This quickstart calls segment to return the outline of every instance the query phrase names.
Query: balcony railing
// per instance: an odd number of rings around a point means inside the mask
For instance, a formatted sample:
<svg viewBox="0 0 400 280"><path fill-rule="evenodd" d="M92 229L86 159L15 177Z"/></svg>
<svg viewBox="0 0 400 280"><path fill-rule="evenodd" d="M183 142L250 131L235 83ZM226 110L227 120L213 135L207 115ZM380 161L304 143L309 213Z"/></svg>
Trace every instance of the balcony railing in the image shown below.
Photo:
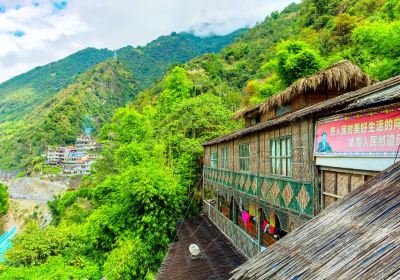
<svg viewBox="0 0 400 280"><path fill-rule="evenodd" d="M313 184L310 182L303 182L294 180L290 178L267 176L257 176L253 174L237 172L215 169L216 168L204 167L204 176L206 180L223 186L243 192L249 195L258 196L262 200L278 207L290 210L295 213L310 217L314 217L314 193Z"/></svg>
<svg viewBox="0 0 400 280"><path fill-rule="evenodd" d="M256 239L254 239L237 225L234 224L231 220L226 217L221 213L213 206L207 202L203 200L203 210L214 224L223 232L238 249L249 258L250 258L258 254L260 248Z"/></svg>

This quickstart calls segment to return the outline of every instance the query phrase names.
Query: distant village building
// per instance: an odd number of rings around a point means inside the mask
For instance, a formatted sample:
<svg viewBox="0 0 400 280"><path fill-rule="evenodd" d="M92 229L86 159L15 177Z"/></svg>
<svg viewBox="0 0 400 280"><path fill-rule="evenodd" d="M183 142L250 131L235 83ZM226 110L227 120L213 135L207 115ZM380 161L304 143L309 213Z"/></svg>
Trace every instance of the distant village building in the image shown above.
<svg viewBox="0 0 400 280"><path fill-rule="evenodd" d="M204 211L215 225L249 258L254 256L312 218L322 210L360 186L371 177L394 163L400 142L400 76L378 83L362 72L359 67L347 61L342 61L313 75L299 80L281 93L273 96L261 104L241 112L237 117L245 120L245 128L235 132L204 143L204 170L203 191Z"/></svg>
<svg viewBox="0 0 400 280"><path fill-rule="evenodd" d="M93 162L97 157L97 152L101 149L101 145L98 144L95 139L91 138L90 136L80 135L76 141L75 146L58 147L54 148L52 147L48 147L47 156L46 154L47 159L46 164L53 166L61 166L63 171L63 175L85 175L90 174L91 166Z"/></svg>
<svg viewBox="0 0 400 280"><path fill-rule="evenodd" d="M77 139L75 145L76 147L85 151L97 151L101 149L101 147L96 141L96 140L87 135L80 135Z"/></svg>

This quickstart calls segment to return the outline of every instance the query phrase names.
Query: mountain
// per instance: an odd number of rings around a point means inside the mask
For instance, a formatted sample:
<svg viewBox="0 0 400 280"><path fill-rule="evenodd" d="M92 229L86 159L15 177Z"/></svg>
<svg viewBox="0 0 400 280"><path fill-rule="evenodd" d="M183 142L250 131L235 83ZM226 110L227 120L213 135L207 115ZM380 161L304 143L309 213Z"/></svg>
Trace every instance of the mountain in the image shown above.
<svg viewBox="0 0 400 280"><path fill-rule="evenodd" d="M311 74L340 60L347 59L359 65L364 71L377 80L383 80L400 74L400 19L400 2L396 0L335 0L331 1L303 0L300 4L292 3L280 12L273 12L233 43L223 48L218 55L206 55L194 59L183 66L196 89L196 94L207 92L223 97L227 106L234 111L262 102L266 98L284 89L297 79ZM135 100L136 108L140 109L161 92L159 85L137 95Z"/></svg>
<svg viewBox="0 0 400 280"><path fill-rule="evenodd" d="M160 82L135 96L134 100L116 111L110 122L103 126L101 136L105 146L103 158L98 161L94 172L78 190L70 192L50 203L54 224L43 230L33 223L24 233L16 236L0 275L0 279L45 279L55 277L73 279L154 279L166 253L176 237L176 221L181 221L189 214L196 213L196 201L201 201L202 163L203 149L200 143L229 132L242 124L232 121L232 115L242 108L261 101L284 88L292 81L314 72L331 63L347 58L360 65L364 70L377 79L382 79L399 74L400 26L400 5L398 0L305 0L298 4L292 4L280 12L274 12L234 43L225 47L219 54L207 54L170 69ZM69 100L56 110L54 117L46 113L41 121L60 124L76 123L74 113L68 113L71 117L63 118L63 107L74 108ZM112 61L103 66L123 77L128 68L118 74L120 67ZM79 99L91 94L80 84ZM127 75L125 79L134 92L136 86ZM90 74L102 79L101 68ZM75 87L71 86L66 89L69 95L75 92ZM94 97L85 102L87 107L94 101ZM125 92L121 84L115 91ZM100 89L103 83L94 83ZM96 103L93 112L100 108ZM53 125L45 130L54 129Z"/></svg>
<svg viewBox="0 0 400 280"><path fill-rule="evenodd" d="M11 120L15 120L28 113L36 106L42 103L73 81L78 75L94 65L103 61L112 56L113 53L110 50L104 49L99 50L94 48L87 48L58 61L43 66L37 67L25 73L15 77L1 84L0 85L0 122Z"/></svg>
<svg viewBox="0 0 400 280"><path fill-rule="evenodd" d="M95 65L113 56L114 52L106 49L87 48L58 61L43 66L37 67L27 72L0 84L0 122L18 119L31 111L33 107L43 103L59 91L75 80L77 76ZM168 36L162 36L142 47L135 47L128 46L115 51L118 57L135 76L140 83L139 89L143 89L149 86L155 81L161 78L170 64L186 62L190 59L207 52L218 52L223 47L231 42L244 33L245 28L224 36L197 37L189 33L173 33Z"/></svg>
<svg viewBox="0 0 400 280"><path fill-rule="evenodd" d="M92 130L97 131L103 123L109 121L116 108L123 106L127 101L132 99L137 89L137 83L130 71L125 68L120 62L110 59L95 66L75 78L75 81L43 103L39 105L27 116L18 121L3 123L0 127L0 157L3 165L13 168L29 164L33 157L42 154L48 145L61 145L73 143L78 135L89 125Z"/></svg>
<svg viewBox="0 0 400 280"><path fill-rule="evenodd" d="M218 36L214 35L206 37L199 37L189 33L183 32L178 34L173 32L168 36L162 36L143 47L134 48L130 46L120 49L116 52L119 60L123 62L130 71L131 71L139 82L140 80L139 89L143 90L162 78L168 68L172 64L178 64L183 63L197 56L207 53L217 53L225 46L231 43L242 35L248 29L241 29L225 36Z"/></svg>
<svg viewBox="0 0 400 280"><path fill-rule="evenodd" d="M47 105L56 103L60 100L60 93L70 85L82 84L82 73L89 82L90 74L100 70L95 65L116 56L119 62L118 66L132 74L135 80L135 87L131 88L130 99L138 92L147 88L161 78L170 65L182 63L206 52L217 52L224 46L230 43L243 34L246 29L241 29L225 36L198 37L188 33L173 33L167 36L162 36L142 47L125 47L114 52L106 49L99 50L92 48L85 49L56 62L36 68L26 73L0 84L0 168L10 169L23 166L34 156L39 154L47 144L56 144L55 139L60 144L72 143L72 139L80 132L73 129L73 134L67 136L65 132L72 132L71 130L58 130L62 135L56 135L52 138L44 137L48 132L34 129L41 132L37 136L42 140L32 141L25 137L20 130L24 131L25 135L32 135L29 131L23 130L31 123L37 124L47 110ZM97 121L98 127L106 118L100 117ZM81 123L77 122L71 126L80 127ZM91 84L87 82L87 88L94 88ZM118 105L123 106L128 99ZM62 95L69 94L64 91ZM105 109L110 104L106 103ZM108 115L114 112L111 110Z"/></svg>

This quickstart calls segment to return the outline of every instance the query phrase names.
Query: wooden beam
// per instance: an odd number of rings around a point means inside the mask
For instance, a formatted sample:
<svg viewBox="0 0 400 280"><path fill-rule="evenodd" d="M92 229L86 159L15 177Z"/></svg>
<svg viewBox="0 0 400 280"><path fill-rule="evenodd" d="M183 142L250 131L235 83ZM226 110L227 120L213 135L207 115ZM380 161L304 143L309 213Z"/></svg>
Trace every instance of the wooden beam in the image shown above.
<svg viewBox="0 0 400 280"><path fill-rule="evenodd" d="M339 195L326 192L323 192L323 196L324 195L332 197L339 199L341 199L344 197Z"/></svg>

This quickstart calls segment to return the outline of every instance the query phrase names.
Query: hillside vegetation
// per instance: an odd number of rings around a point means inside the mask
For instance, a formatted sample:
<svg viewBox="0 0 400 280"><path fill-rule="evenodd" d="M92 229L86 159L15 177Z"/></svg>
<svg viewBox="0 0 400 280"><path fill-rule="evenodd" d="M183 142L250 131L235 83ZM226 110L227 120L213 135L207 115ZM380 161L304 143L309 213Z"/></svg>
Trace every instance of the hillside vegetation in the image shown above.
<svg viewBox="0 0 400 280"><path fill-rule="evenodd" d="M225 36L213 36L201 38L188 33L173 33L168 36L162 36L143 47L126 47L116 51L119 63L112 72L121 71L132 76L128 81L135 83L135 87L129 87L129 94L118 103L114 98L119 95L113 88L101 86L114 76L115 72L109 77L104 76L104 64L96 65L114 56L114 52L105 49L99 50L92 48L85 49L66 58L42 67L38 67L26 73L16 77L0 85L0 169L17 169L26 167L34 157L42 154L47 145L70 144L74 142L82 127L82 118L86 116L95 122L94 133L112 114L114 110L109 110L123 105L140 91L152 85L161 78L171 64L176 64L184 62L206 52L217 52L224 46L233 41L246 30L242 29ZM93 112L91 103L100 101L96 98L97 92L92 88L101 89L103 97L109 94L111 98L100 100L105 104L100 111ZM81 95L89 100L81 102L76 102L76 95ZM63 91L67 86L69 90Z"/></svg>
<svg viewBox="0 0 400 280"><path fill-rule="evenodd" d="M397 74L400 6L397 1L307 0L299 4L292 4L281 12L271 13L265 21L248 31L241 40L225 48L217 55L207 54L184 65L171 69L161 82L138 95L135 101L116 111L110 122L103 127L100 134L105 144L103 159L98 162L94 174L88 178L78 191L68 193L51 203L55 223L47 229L40 229L33 221L27 231L16 238L13 247L7 254L6 263L1 269L0 279L82 279L99 279L105 275L108 279L153 279L170 243L174 240L176 221L182 220L188 208L190 213L196 213L195 203L200 201L200 193L198 187L201 177L202 142L236 129L241 125L230 118L236 110L260 101L282 89L294 80L314 72L331 63L347 58L361 65L364 70L376 78L384 79Z"/></svg>
<svg viewBox="0 0 400 280"><path fill-rule="evenodd" d="M111 57L113 52L105 49L99 50L93 48L89 48L78 52L63 59L44 66L38 67L24 74L20 75L0 84L0 123L7 121L11 121L19 119L32 111L34 107L46 101L59 91L75 80L77 76L96 64L101 62Z"/></svg>
<svg viewBox="0 0 400 280"><path fill-rule="evenodd" d="M400 10L399 0L340 0L324 1L305 0L300 4L291 4L282 11L273 13L255 27L251 29L235 43L225 48L217 55L207 55L193 60L184 66L198 93L205 92L211 92L224 98L225 103L233 110L262 102L266 98L282 90L297 79L313 73L320 69L343 59L348 59L357 64L367 73L380 81L400 74L399 62L400 24L399 18ZM140 94L136 100L137 108L149 103L161 92L157 86L150 90Z"/></svg>
<svg viewBox="0 0 400 280"><path fill-rule="evenodd" d="M198 37L190 33L183 32L178 34L174 32L170 35L166 36L162 36L143 47L134 48L130 46L117 50L118 59L133 73L135 78L139 81L139 89L143 90L147 88L160 80L170 66L186 62L193 58L206 53L217 53L225 46L231 43L237 38L241 36L247 29L241 29L224 36L218 36L214 35L207 37Z"/></svg>
<svg viewBox="0 0 400 280"><path fill-rule="evenodd" d="M118 62L110 60L99 64L78 77L75 82L64 89L43 104L37 106L33 112L20 121L3 123L0 127L2 134L0 134L0 156L2 164L6 166L17 167L19 163L25 166L33 160L35 155L39 155L47 149L47 145L53 145L73 143L78 135L84 130L84 126L88 121L94 131L98 130L102 123L109 121L116 108L120 107L133 98L136 87L136 82L131 73Z"/></svg>
<svg viewBox="0 0 400 280"><path fill-rule="evenodd" d="M16 120L30 113L34 107L46 101L59 91L75 81L78 76L93 66L114 56L114 51L106 49L87 48L58 61L43 66L37 67L27 72L0 84L0 123L10 120ZM201 38L189 33L173 33L167 36L162 36L144 46L134 47L128 46L115 51L119 59L134 75L140 83L140 89L144 89L151 85L162 77L168 67L172 64L185 62L199 55L209 52L219 52L221 48L232 42L246 30L242 29L225 36L213 36Z"/></svg>

